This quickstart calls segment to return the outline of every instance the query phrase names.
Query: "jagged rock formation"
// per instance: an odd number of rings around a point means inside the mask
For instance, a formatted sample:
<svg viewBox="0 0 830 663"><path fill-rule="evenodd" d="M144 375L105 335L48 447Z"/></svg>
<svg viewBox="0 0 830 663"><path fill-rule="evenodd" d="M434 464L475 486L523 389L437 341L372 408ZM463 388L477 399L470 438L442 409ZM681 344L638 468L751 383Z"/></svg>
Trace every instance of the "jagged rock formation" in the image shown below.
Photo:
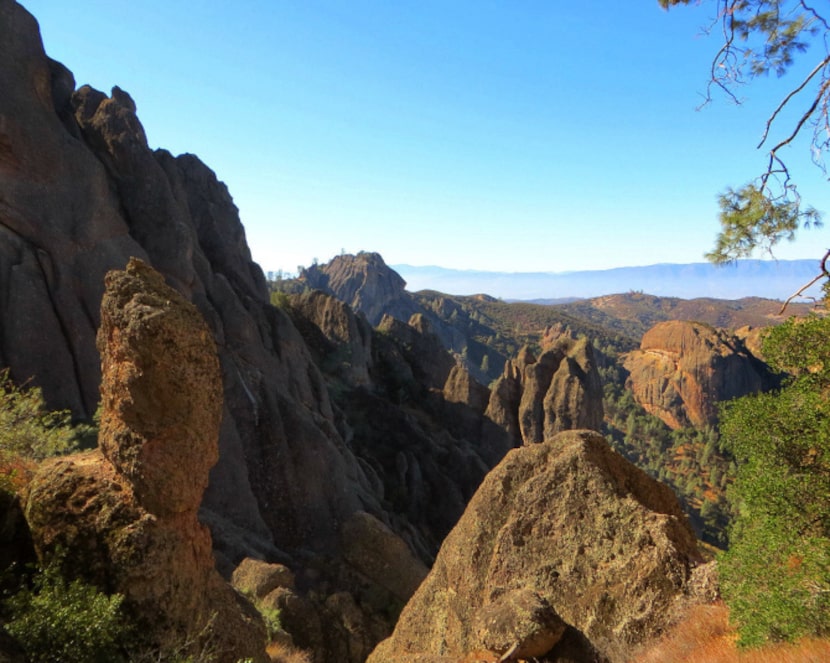
<svg viewBox="0 0 830 663"><path fill-rule="evenodd" d="M323 376L289 315L271 306L262 270L252 262L236 208L226 188L197 157L150 150L131 97L116 87L109 97L86 86L76 90L71 72L45 55L35 19L13 0L0 0L0 198L0 365L9 366L14 380L41 386L50 408L70 408L78 418L90 418L97 407L101 372L95 340L105 272L123 268L132 255L149 263L204 316L218 349L224 396L218 462L212 469L199 516L212 530L217 564L228 577L240 560L250 556L287 563L305 582L303 589L322 586L321 596L353 589L342 585L339 527L355 512L368 511L400 532L405 526L392 519L383 506L377 478L345 440ZM335 624L326 632L337 638Z"/></svg>
<svg viewBox="0 0 830 663"><path fill-rule="evenodd" d="M469 316L452 298L436 293L427 292L414 295L405 290L405 282L399 274L386 265L378 253L361 252L356 255L345 254L334 258L328 263L304 269L297 283L292 283L287 289L310 288L332 295L365 315L372 326L388 325L387 317L425 329L436 336L443 348L452 353L481 384L488 384L495 375L488 366L500 367L506 360L505 356L475 338L484 328Z"/></svg>
<svg viewBox="0 0 830 663"><path fill-rule="evenodd" d="M689 426L701 428L715 424L717 420L717 403L773 387L774 380L765 364L755 357L740 338L725 331L700 323L680 321L669 321L656 324L643 337L640 349L629 353L622 362L629 375L626 384L642 407L674 429Z"/></svg>
<svg viewBox="0 0 830 663"><path fill-rule="evenodd" d="M326 357L327 365L322 368L338 374L342 379L350 384L364 386L370 383L369 371L372 367L372 346L371 341L372 331L365 318L354 314L351 308L341 301L318 290L310 290L293 299L291 305L295 314L293 319L308 346L320 357Z"/></svg>
<svg viewBox="0 0 830 663"><path fill-rule="evenodd" d="M489 396L487 388L478 384L444 349L422 314L415 314L408 324L386 315L373 332L361 316L329 295L317 291L290 297L289 312L296 325L310 341L313 356L333 392L335 417L344 439L354 451L372 482L391 523L425 562L432 561L443 537L453 526L489 468L499 461L510 444L506 434L482 416ZM350 381L341 358L354 353L355 346L371 351L366 365L368 380ZM499 454L492 454L482 440L484 430L499 444Z"/></svg>
<svg viewBox="0 0 830 663"><path fill-rule="evenodd" d="M227 579L245 557L282 563L296 576L295 588L281 587L273 600L294 626L296 644L314 648L317 663L327 660L363 661L378 638L390 631L407 584L392 587L387 579L417 577L413 556L398 554L404 541L421 561L429 562L487 472L518 439L482 415L489 396L444 350L449 347L459 356L472 344L434 311L411 306L401 283L376 284L376 300L398 301L401 322L381 321L379 332L372 332L366 320L325 295L308 294L284 310L272 307L261 270L252 262L237 211L225 186L194 156L150 150L132 98L117 87L108 96L85 85L77 90L71 72L45 55L34 19L14 0L0 0L0 269L0 361L19 383L32 378L53 408L70 408L79 419L91 417L97 406L101 376L96 340L105 272L123 268L132 255L150 264L203 315L218 351L223 397L218 461L211 470L199 517L212 531L216 563ZM132 479L135 500L154 519L180 518L175 509L190 513L192 496L202 484L168 480L171 497L155 502L148 474L156 458L153 442L128 448L113 442L111 464L95 453L72 465L50 464L57 478L83 476L87 486ZM368 574L362 556L345 553L354 522L377 525L371 532L383 532L385 575ZM570 390L564 410L542 398L543 420L592 425L576 414L587 387L565 371L561 381ZM140 511L93 499L114 528ZM168 402L148 401L168 418L181 401ZM368 277L359 285L368 303L374 282ZM167 555L167 538L146 559ZM588 376L589 365L574 357L575 366ZM436 301L435 306L449 311L453 303ZM183 533L201 537L195 524ZM519 402L515 403L516 429L519 433Z"/></svg>
<svg viewBox="0 0 830 663"><path fill-rule="evenodd" d="M378 331L395 338L407 362L412 366L415 378L429 388L442 390L455 365L455 361L445 350L439 338L434 334L431 326L422 313L416 313L406 323L390 315L385 315L378 326Z"/></svg>
<svg viewBox="0 0 830 663"><path fill-rule="evenodd" d="M385 315L390 315L400 320L407 320L418 311L405 289L406 283L395 271L387 267L381 256L377 253L361 252L355 255L347 254L336 257L324 265L314 265L304 270L300 276L310 287L334 296L347 304L357 311L364 313L371 325L377 326Z"/></svg>
<svg viewBox="0 0 830 663"><path fill-rule="evenodd" d="M603 416L601 382L595 363L592 346L586 339L575 340L566 335L552 341L549 346L537 359L528 348L524 348L514 360L506 363L504 373L494 386L485 416L512 434L517 444L529 444L538 443L564 430L579 429L600 430Z"/></svg>
<svg viewBox="0 0 830 663"><path fill-rule="evenodd" d="M678 604L691 589L694 567L699 561L695 538L672 492L610 450L601 435L588 431L571 431L511 452L485 479L462 518L445 541L430 574L406 606L391 638L382 642L369 658L369 663L425 661L432 663L456 661L472 652L486 650L501 656L513 649L513 655L534 656L544 661L579 660L623 661L638 644L660 633L669 623Z"/></svg>
<svg viewBox="0 0 830 663"><path fill-rule="evenodd" d="M46 462L33 478L26 492L25 513L40 560L58 559L68 576L81 576L109 592L123 593L126 607L150 649L170 653L189 642L193 654L211 640L219 660L233 663L244 656L264 660L265 630L255 612L226 584L215 570L210 533L196 518L211 466L216 462L222 405L221 375L213 338L198 311L143 262L132 260L125 271L108 274L98 341L102 359L102 412L99 450Z"/></svg>

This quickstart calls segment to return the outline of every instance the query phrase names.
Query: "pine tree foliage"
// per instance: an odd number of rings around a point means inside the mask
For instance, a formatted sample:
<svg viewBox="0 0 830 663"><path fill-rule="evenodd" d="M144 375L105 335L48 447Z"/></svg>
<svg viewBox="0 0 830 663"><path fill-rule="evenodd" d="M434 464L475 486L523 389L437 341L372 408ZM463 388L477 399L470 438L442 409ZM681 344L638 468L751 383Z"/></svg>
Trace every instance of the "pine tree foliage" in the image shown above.
<svg viewBox="0 0 830 663"><path fill-rule="evenodd" d="M721 432L723 439L738 461L738 471L731 498L738 511L730 531L730 548L720 561L721 588L739 628L742 645L758 645L770 641L793 641L804 636L830 637L830 318L814 317L792 321L772 330L765 341L764 354L772 365L793 375L780 391L742 398L723 407Z"/></svg>
<svg viewBox="0 0 830 663"><path fill-rule="evenodd" d="M723 41L712 62L705 104L711 100L713 92L719 90L735 103L740 103L738 89L758 77L773 74L779 77L791 74L796 63L806 59L812 67L798 78L770 112L758 148L767 148L766 166L758 177L737 189L729 188L720 197L720 221L722 230L707 258L716 263L724 263L750 255L756 248L771 253L779 242L793 239L798 229L821 227L821 216L815 208L803 204L799 191L782 156L782 150L803 133L811 131L811 159L824 170L823 154L830 148L830 24L823 14L828 12L824 3L809 3L802 0L711 0L707 5L716 9L706 32L720 32ZM658 0L663 8L692 4L691 0ZM795 112L793 124L784 124L785 111Z"/></svg>

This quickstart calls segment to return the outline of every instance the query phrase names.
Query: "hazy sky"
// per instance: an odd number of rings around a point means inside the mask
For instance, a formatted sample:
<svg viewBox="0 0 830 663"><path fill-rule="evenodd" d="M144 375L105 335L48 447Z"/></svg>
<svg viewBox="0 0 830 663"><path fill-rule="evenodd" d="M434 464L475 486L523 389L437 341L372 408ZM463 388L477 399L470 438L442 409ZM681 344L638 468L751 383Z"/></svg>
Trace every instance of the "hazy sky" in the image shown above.
<svg viewBox="0 0 830 663"><path fill-rule="evenodd" d="M265 270L292 270L342 252L379 251L389 263L507 271L561 271L701 260L718 230L716 196L726 185L739 186L763 170L764 155L755 149L765 119L791 80L765 80L742 91L747 103L738 108L723 98L697 112L717 38L701 36L713 3L663 12L655 0L568 2L561 0L338 0L251 0L194 2L182 0L22 0L39 21L47 53L73 71L78 85L88 83L106 92L115 84L132 94L151 146L197 154L228 186L240 212L254 257ZM804 141L786 153L807 202L829 213L827 180L810 162ZM803 233L800 241L777 252L779 258L818 258L828 242L827 230Z"/></svg>

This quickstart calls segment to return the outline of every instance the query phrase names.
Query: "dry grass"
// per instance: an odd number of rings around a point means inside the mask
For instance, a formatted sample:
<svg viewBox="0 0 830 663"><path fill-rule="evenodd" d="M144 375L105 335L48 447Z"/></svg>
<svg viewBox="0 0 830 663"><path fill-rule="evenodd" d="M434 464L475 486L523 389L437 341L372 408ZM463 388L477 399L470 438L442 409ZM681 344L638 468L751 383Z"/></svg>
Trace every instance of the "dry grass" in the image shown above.
<svg viewBox="0 0 830 663"><path fill-rule="evenodd" d="M312 663L312 658L309 653L305 651L292 646L278 643L272 643L268 646L266 651L271 663Z"/></svg>
<svg viewBox="0 0 830 663"><path fill-rule="evenodd" d="M640 663L664 663L668 661L676 661L686 663L827 663L830 659L830 640L805 640L793 645L771 645L760 649L740 650L736 645L737 633L729 623L729 611L723 604L696 606L690 609L686 619L678 625L657 644L638 654L632 659Z"/></svg>
<svg viewBox="0 0 830 663"><path fill-rule="evenodd" d="M8 490L14 493L20 493L25 487L31 479L37 467L37 462L14 454L8 454L4 453L0 455L0 487Z"/></svg>

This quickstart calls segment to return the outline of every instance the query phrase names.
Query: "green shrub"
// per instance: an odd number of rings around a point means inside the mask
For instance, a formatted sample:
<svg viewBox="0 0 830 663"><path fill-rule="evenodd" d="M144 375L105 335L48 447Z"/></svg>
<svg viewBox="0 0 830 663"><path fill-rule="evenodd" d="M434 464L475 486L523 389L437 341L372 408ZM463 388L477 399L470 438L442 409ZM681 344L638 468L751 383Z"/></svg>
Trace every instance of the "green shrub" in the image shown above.
<svg viewBox="0 0 830 663"><path fill-rule="evenodd" d="M271 304L276 307L282 309L286 309L290 307L290 301L289 297L285 292L278 290L271 292Z"/></svg>
<svg viewBox="0 0 830 663"><path fill-rule="evenodd" d="M68 410L48 411L41 390L35 387L27 389L19 387L12 382L7 369L0 372L0 489L15 492L25 481L26 470L46 457L69 453L77 449L79 441L84 440L91 445L97 436L97 429L93 426L72 427L71 414Z"/></svg>
<svg viewBox="0 0 830 663"><path fill-rule="evenodd" d="M283 629L281 621L281 613L279 609L275 608L267 608L259 607L258 609L264 621L268 635L269 640L273 638L277 633Z"/></svg>
<svg viewBox="0 0 830 663"><path fill-rule="evenodd" d="M130 629L121 612L122 595L107 596L94 587L79 580L68 582L61 578L56 563L34 576L33 587L21 590L5 601L9 618L4 628L21 646L31 663L113 663L124 660L119 644L128 639Z"/></svg>
<svg viewBox="0 0 830 663"><path fill-rule="evenodd" d="M35 387L27 389L20 388L12 382L7 369L0 372L0 450L35 460L41 460L47 457L70 452L76 448L75 433L71 424L71 414L68 410L48 411L40 388Z"/></svg>

